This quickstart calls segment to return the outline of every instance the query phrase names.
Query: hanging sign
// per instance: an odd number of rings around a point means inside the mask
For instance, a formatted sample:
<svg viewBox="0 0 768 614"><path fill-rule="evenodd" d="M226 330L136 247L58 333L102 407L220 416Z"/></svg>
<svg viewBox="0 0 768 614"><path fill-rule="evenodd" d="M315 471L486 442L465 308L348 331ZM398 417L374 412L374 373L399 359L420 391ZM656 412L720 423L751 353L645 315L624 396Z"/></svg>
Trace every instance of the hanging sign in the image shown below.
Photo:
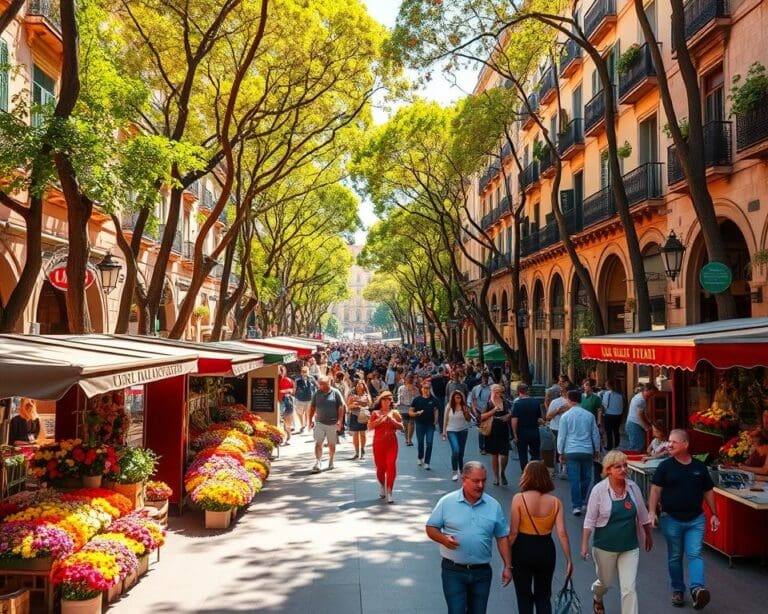
<svg viewBox="0 0 768 614"><path fill-rule="evenodd" d="M699 277L700 283L704 290L713 294L721 293L728 289L732 281L732 272L729 266L721 262L710 262L701 269Z"/></svg>
<svg viewBox="0 0 768 614"><path fill-rule="evenodd" d="M48 270L47 275L49 281L54 288L64 292L68 291L67 266L66 260L57 264ZM87 267L85 275L85 289L88 289L95 281L95 276L93 271Z"/></svg>

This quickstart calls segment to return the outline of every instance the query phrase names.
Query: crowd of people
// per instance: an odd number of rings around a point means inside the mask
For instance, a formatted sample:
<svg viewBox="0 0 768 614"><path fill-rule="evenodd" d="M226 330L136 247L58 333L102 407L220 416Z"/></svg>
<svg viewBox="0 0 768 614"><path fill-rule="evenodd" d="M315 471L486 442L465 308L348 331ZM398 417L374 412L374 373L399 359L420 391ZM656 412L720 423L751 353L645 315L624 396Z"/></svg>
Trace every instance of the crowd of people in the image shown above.
<svg viewBox="0 0 768 614"><path fill-rule="evenodd" d="M405 447L415 447L415 463L430 472L435 434L451 446L451 479L462 485L441 498L425 523L427 536L441 546L443 590L449 613L485 613L492 579L491 559L494 540L504 564L502 584L514 583L519 613L551 613L552 580L556 561L554 532L560 545L569 577L574 566L565 521L566 506L555 494L554 478L568 479L572 515L584 517L579 554L594 561L593 612L604 613L603 598L618 574L622 614L639 613L636 578L641 550L653 547L652 530L661 509L660 525L667 543L672 605L685 604L683 560L687 559L691 601L696 610L710 602L701 554L705 520L702 505L709 505L711 530L718 527L711 480L705 466L690 455L686 430L666 431L649 417L647 403L657 390L648 383L627 401L611 380L599 392L590 378L575 387L564 374L540 397L532 396L526 383L513 383L504 364L492 369L472 362L455 363L407 348L373 345L339 344L302 364L298 377L290 378L282 367L278 386L286 431L311 429L315 443L313 473L333 470L338 438L349 436L355 450L351 461L364 460L369 433L373 435L372 451L381 498L393 504L400 433ZM486 490L488 475L485 463L464 458L471 431L477 432L480 454L489 456L493 485L503 487L509 484L507 469L510 452L515 449L523 473L507 514ZM624 411L630 450L644 452L648 457L666 458L654 475L651 494L647 505L639 488L628 476L627 455L619 449Z"/></svg>

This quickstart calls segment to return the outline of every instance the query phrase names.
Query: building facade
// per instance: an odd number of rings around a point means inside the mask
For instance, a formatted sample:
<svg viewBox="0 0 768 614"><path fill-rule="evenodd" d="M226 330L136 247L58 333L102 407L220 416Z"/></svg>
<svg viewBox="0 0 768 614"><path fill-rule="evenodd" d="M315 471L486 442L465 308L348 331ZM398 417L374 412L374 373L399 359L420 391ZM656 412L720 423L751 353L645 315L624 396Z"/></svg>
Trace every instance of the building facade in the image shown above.
<svg viewBox="0 0 768 614"><path fill-rule="evenodd" d="M659 82L631 0L593 0L573 3L573 11L588 39L608 61L617 109L617 140L621 149L622 175L642 253L651 297L653 327L662 328L712 321L718 317L713 296L702 289L698 275L707 260L701 229L691 203L688 186L665 126L667 121L659 95ZM732 115L728 93L735 74L745 76L753 63L768 65L768 47L761 44L768 21L768 2L761 0L689 0L685 6L686 43L698 72L703 116L708 189L712 195L733 278L731 286L740 317L765 316L765 266L751 266L767 248L768 215L761 201L768 177L764 159L768 151L768 98L751 113ZM506 338L515 345L515 326L507 261L512 260L513 221L502 181L507 174L515 207L525 193L526 201L521 227L521 289L525 304L529 355L535 382L550 383L564 368L563 360L569 340L590 333L590 313L584 291L563 246L552 211L554 163L542 145L541 129L531 116L524 117L512 127L525 170L520 175L509 155L500 163L492 163L478 177L472 208L477 219L507 257L496 263L489 301ZM557 48L561 50L556 66L543 60L529 85L529 102L554 139L562 164L561 183L554 197L565 217L570 237L595 286L608 334L635 330L634 288L624 229L616 212L607 161L603 89L591 59L572 41L562 37ZM671 9L668 2L645 2L645 12L657 37L678 118L686 118L687 100L671 39ZM679 276L673 281L666 277L659 249L673 230L686 247ZM616 378L625 390L647 375L617 362L600 365L600 376ZM505 85L487 68L481 75L475 92ZM477 342L475 329L465 326L463 342L467 348ZM479 278L479 267L464 266L469 280ZM557 113L558 93L563 112Z"/></svg>
<svg viewBox="0 0 768 614"><path fill-rule="evenodd" d="M340 320L342 333L356 338L364 333L373 331L370 320L378 304L367 301L363 297L363 290L369 282L372 276L372 272L361 267L355 263L351 267L348 279L348 285L351 295L347 300L332 304L329 309L330 313ZM350 245L349 250L355 262L363 246L361 245Z"/></svg>
<svg viewBox="0 0 768 614"><path fill-rule="evenodd" d="M35 0L28 2L0 36L0 113L12 112L14 97L25 96L28 103L41 104L56 102L61 72L62 39L58 17L58 3ZM42 236L43 240L43 264L32 297L17 328L18 333L36 330L43 334L62 333L68 331L64 292L54 287L49 276L67 260L67 226L66 203L60 190L53 184L44 195ZM166 284L161 307L156 315L156 332L163 335L175 322L179 305L189 287L192 270L192 247L206 215L210 215L220 192L215 176L209 174L184 192L182 217L179 221L170 260L165 268ZM0 205L0 308L4 305L19 280L26 258L26 225L24 219L7 207ZM93 282L86 291L91 327L94 332L109 332L114 330L124 276L120 276L118 287L108 295L101 290L98 275L93 275ZM89 223L92 266L110 252L120 261L123 257L117 246L115 226L104 210L97 206ZM152 231L145 232L138 258L140 282L148 282L156 264L159 241L167 219L167 194L153 212L157 223ZM210 315L189 325L186 336L190 338L203 338L210 327L219 293L222 266L215 266L197 299L197 305L209 307ZM215 230L206 239L204 253L211 253L226 228L226 214L216 221ZM136 215L122 215L122 227L129 241L136 221ZM25 206L30 196L22 191L9 195ZM0 10L4 10L8 3L0 0ZM27 121L40 121L34 114Z"/></svg>

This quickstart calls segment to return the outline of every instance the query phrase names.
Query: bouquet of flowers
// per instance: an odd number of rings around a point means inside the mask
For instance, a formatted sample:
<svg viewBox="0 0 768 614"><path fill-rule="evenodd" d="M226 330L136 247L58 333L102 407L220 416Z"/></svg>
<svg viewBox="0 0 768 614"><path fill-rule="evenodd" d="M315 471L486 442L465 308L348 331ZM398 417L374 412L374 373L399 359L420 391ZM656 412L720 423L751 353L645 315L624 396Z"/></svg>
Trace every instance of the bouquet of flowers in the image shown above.
<svg viewBox="0 0 768 614"><path fill-rule="evenodd" d="M191 499L203 509L210 511L225 511L232 508L246 505L254 497L254 491L247 482L230 478L218 479L208 479L190 493Z"/></svg>
<svg viewBox="0 0 768 614"><path fill-rule="evenodd" d="M166 501L172 496L173 491L168 484L162 481L155 481L149 480L145 487L145 498L149 501Z"/></svg>
<svg viewBox="0 0 768 614"><path fill-rule="evenodd" d="M107 475L108 476L115 475L119 472L118 458L115 449L108 445L92 446L81 444L74 447L71 452L72 459L77 463L80 475L91 476Z"/></svg>
<svg viewBox="0 0 768 614"><path fill-rule="evenodd" d="M745 430L728 440L719 450L720 460L724 463L744 463L751 454L753 450L751 438L753 433Z"/></svg>
<svg viewBox="0 0 768 614"><path fill-rule="evenodd" d="M88 440L122 447L126 442L126 438L130 424L130 417L125 407L123 391L116 391L92 398L89 402L88 410L85 417L85 423L88 434Z"/></svg>
<svg viewBox="0 0 768 614"><path fill-rule="evenodd" d="M119 533L142 544L146 553L152 552L164 544L165 540L165 531L158 523L153 521L146 517L140 512L135 512L113 522L107 529L107 533Z"/></svg>
<svg viewBox="0 0 768 614"><path fill-rule="evenodd" d="M689 416L689 421L692 427L699 430L725 436L729 436L738 431L739 425L739 418L730 410L723 409L719 407L713 407L706 410L695 413Z"/></svg>
<svg viewBox="0 0 768 614"><path fill-rule="evenodd" d="M31 464L31 470L34 476L44 481L80 477L80 468L72 456L72 451L83 443L80 439L69 439L42 446L34 453Z"/></svg>
<svg viewBox="0 0 768 614"><path fill-rule="evenodd" d="M118 455L119 459L119 466L114 475L113 481L124 484L130 484L143 482L154 474L159 457L151 450L147 448L133 447L128 447L121 449Z"/></svg>
<svg viewBox="0 0 768 614"><path fill-rule="evenodd" d="M115 555L105 552L86 550L80 550L55 563L51 572L51 579L54 585L60 585L63 599L72 600L85 600L94 597L100 592L116 585L120 579L120 568Z"/></svg>
<svg viewBox="0 0 768 614"><path fill-rule="evenodd" d="M58 558L69 554L75 550L75 543L69 534L62 528L40 520L18 521L0 523L0 559L28 559L50 557Z"/></svg>
<svg viewBox="0 0 768 614"><path fill-rule="evenodd" d="M134 552L125 544L120 541L105 539L100 539L97 541L91 541L82 548L80 552L87 552L102 553L110 555L114 558L119 570L119 579L122 579L138 570L138 560Z"/></svg>

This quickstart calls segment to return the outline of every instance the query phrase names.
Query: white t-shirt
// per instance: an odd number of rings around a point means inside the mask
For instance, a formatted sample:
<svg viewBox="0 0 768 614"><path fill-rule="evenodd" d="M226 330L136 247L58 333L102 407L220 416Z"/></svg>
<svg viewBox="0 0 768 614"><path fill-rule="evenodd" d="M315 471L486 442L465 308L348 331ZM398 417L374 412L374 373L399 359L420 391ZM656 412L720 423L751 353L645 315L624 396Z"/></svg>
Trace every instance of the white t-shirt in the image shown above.
<svg viewBox="0 0 768 614"><path fill-rule="evenodd" d="M627 422L635 423L646 429L647 427L647 421L643 418L639 418L639 413L647 408L647 404L642 392L639 392L633 396L629 404L628 416L627 417Z"/></svg>
<svg viewBox="0 0 768 614"><path fill-rule="evenodd" d="M567 398L560 396L552 400L548 408L547 413L561 409L563 406L568 404ZM550 429L557 431L559 428L559 423L561 418L563 414L559 414L550 420Z"/></svg>

